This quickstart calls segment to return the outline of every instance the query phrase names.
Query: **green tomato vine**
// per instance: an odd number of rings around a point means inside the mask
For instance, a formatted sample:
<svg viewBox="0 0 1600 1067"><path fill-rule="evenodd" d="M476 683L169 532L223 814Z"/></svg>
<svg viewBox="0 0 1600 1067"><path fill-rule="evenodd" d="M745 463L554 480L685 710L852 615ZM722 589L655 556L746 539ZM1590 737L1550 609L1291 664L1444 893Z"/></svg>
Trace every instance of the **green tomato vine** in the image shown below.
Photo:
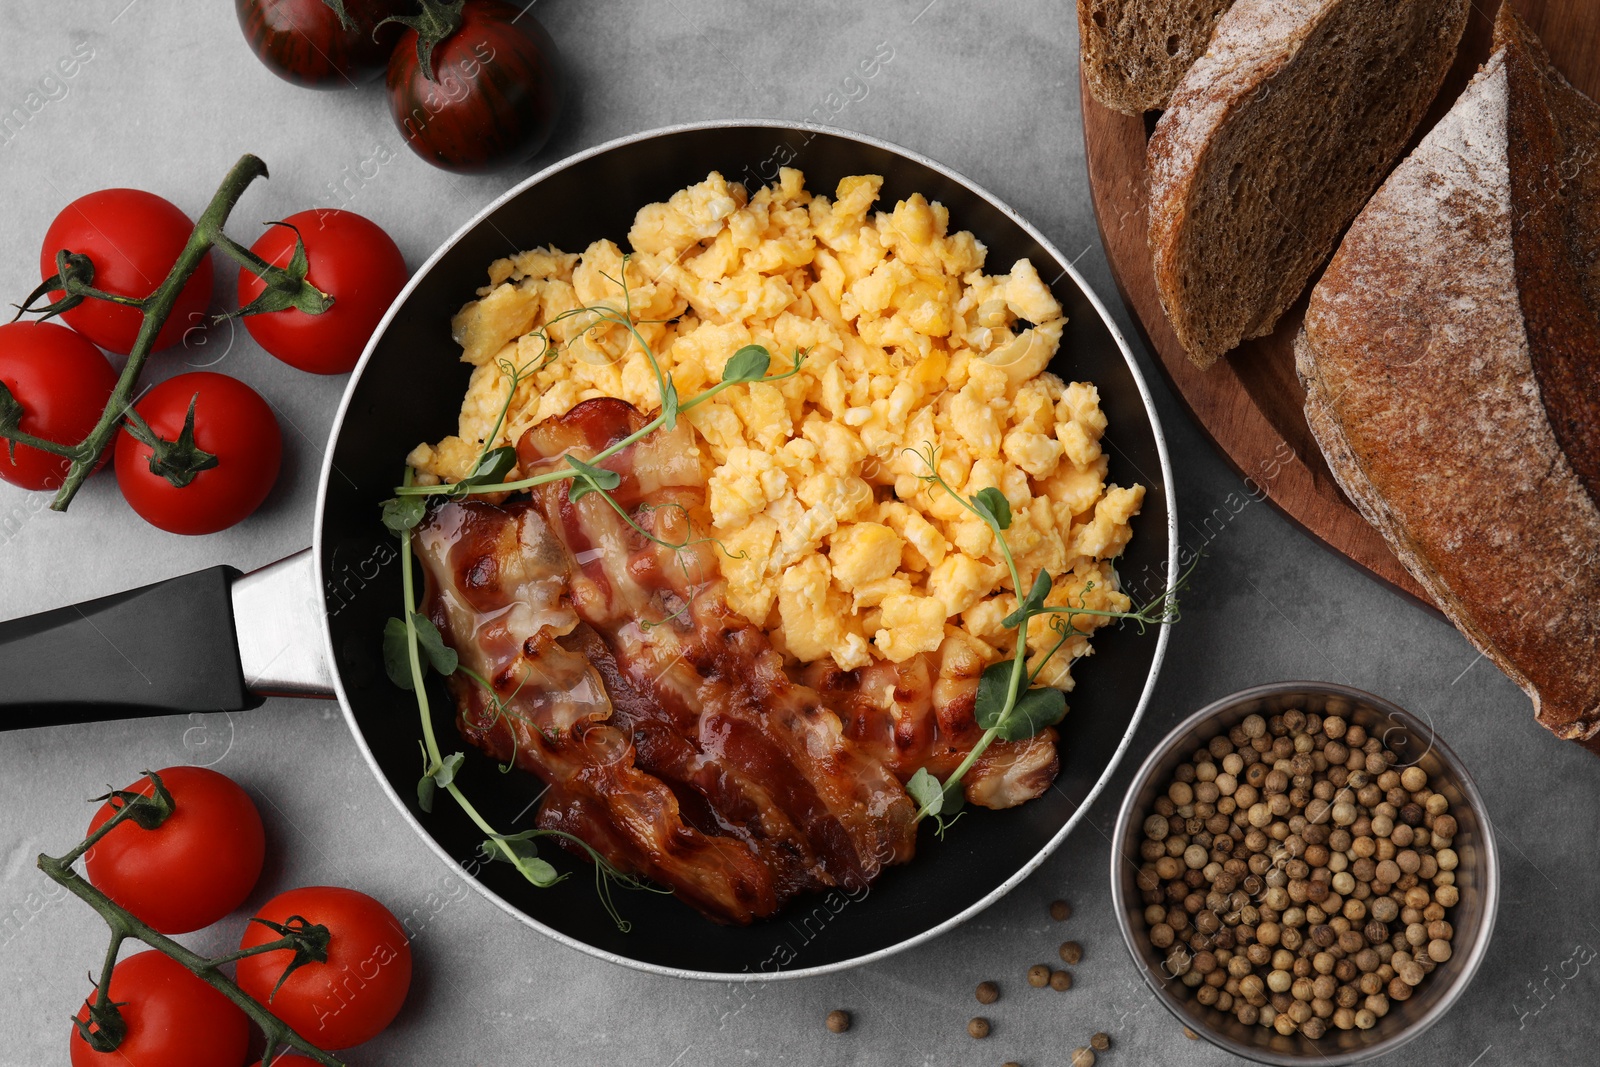
<svg viewBox="0 0 1600 1067"><path fill-rule="evenodd" d="M109 999L111 978L123 943L133 939L175 961L237 1006L266 1036L263 1064L273 1064L282 1050L291 1050L326 1067L345 1067L340 1057L311 1043L247 993L223 969L247 957L283 950L292 951L292 958L278 982L279 988L292 971L311 962L326 962L330 935L328 928L293 915L284 925L257 919L250 920L271 927L279 938L217 957L204 956L161 933L117 903L73 868L108 833L126 821L148 831L158 829L177 809L177 803L157 772L145 771L152 787L149 795L136 790L115 790L93 801L108 801L115 812L75 847L61 856L38 855L36 862L42 872L97 912L110 928L110 940L93 996L86 1001L87 1019L72 1018L75 1031L96 1054L114 1054L127 1037L128 1025L120 1010L123 1005Z"/></svg>
<svg viewBox="0 0 1600 1067"><path fill-rule="evenodd" d="M65 511L122 426L155 450L153 470L181 489L199 472L217 465L217 458L197 448L193 440L193 406L181 438L170 443L156 436L133 409L143 369L186 283L214 248L239 263L241 268L259 276L267 287L256 301L223 317L270 313L292 307L311 315L320 315L334 305L334 298L309 283L307 254L297 229L292 261L285 267L272 266L228 236L223 229L238 200L255 180L267 176L267 165L254 155L246 154L231 168L197 222L168 275L143 299L114 295L94 286L96 267L90 256L64 249L56 252L56 271L22 301L12 322L29 313L42 322L77 307L86 300L98 300L132 308L142 315L141 326L112 393L93 429L80 442L65 444L41 438L20 429L25 409L4 383L0 383L0 438L11 455L18 443L68 460L66 475L50 506L53 511ZM43 303L52 291L64 294L54 301ZM287 222L268 223L294 229Z"/></svg>

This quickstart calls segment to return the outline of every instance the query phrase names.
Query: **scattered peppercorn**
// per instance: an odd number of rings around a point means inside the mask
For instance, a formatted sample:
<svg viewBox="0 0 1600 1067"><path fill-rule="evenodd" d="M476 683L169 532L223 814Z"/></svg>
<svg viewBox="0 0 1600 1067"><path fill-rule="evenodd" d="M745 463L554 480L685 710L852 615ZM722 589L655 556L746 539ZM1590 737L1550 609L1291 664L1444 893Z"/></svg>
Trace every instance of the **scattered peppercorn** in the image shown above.
<svg viewBox="0 0 1600 1067"><path fill-rule="evenodd" d="M1060 991L1065 991L1071 988L1072 984L1072 977L1070 973L1064 970L1056 970L1051 973L1049 980L1049 985L1053 990Z"/></svg>
<svg viewBox="0 0 1600 1067"><path fill-rule="evenodd" d="M1249 716L1192 753L1138 826L1143 830L1137 881L1150 943L1164 955L1166 972L1190 989L1198 1002L1286 1036L1298 1032L1314 1040L1331 1030L1370 1029L1434 969L1450 960L1454 930L1445 913L1459 901L1455 873L1460 859L1451 846L1459 827L1445 796L1429 788L1429 774L1419 766L1399 768L1381 738L1346 720L1335 699L1317 713L1298 708Z"/></svg>
<svg viewBox="0 0 1600 1067"><path fill-rule="evenodd" d="M1082 946L1077 941L1068 941L1062 943L1059 949L1060 958L1069 965L1076 965L1081 961L1083 954Z"/></svg>
<svg viewBox="0 0 1600 1067"><path fill-rule="evenodd" d="M851 1015L847 1011L835 1009L826 1016L826 1025L829 1031L836 1033L844 1033L850 1029L852 1021Z"/></svg>
<svg viewBox="0 0 1600 1067"><path fill-rule="evenodd" d="M981 1017L973 1017L967 1025L967 1031L973 1039L983 1039L990 1035L991 1025L988 1019Z"/></svg>
<svg viewBox="0 0 1600 1067"><path fill-rule="evenodd" d="M1070 905L1067 901L1058 899L1049 905L1049 913L1052 919L1056 921L1065 921L1070 917L1072 909Z"/></svg>
<svg viewBox="0 0 1600 1067"><path fill-rule="evenodd" d="M1071 1053L1071 1067L1093 1067L1096 1059L1094 1051L1087 1047L1078 1047Z"/></svg>
<svg viewBox="0 0 1600 1067"><path fill-rule="evenodd" d="M1110 1046L1110 1040L1109 1035L1103 1032L1098 1032L1093 1034L1090 1040L1090 1045L1094 1050L1101 1051L1107 1050Z"/></svg>
<svg viewBox="0 0 1600 1067"><path fill-rule="evenodd" d="M975 991L977 1001L986 1005L995 1003L999 998L1000 994L998 986L992 982L986 981L978 984Z"/></svg>
<svg viewBox="0 0 1600 1067"><path fill-rule="evenodd" d="M1050 982L1051 970L1046 964L1037 964L1029 968L1027 975L1028 985L1038 988L1043 988Z"/></svg>

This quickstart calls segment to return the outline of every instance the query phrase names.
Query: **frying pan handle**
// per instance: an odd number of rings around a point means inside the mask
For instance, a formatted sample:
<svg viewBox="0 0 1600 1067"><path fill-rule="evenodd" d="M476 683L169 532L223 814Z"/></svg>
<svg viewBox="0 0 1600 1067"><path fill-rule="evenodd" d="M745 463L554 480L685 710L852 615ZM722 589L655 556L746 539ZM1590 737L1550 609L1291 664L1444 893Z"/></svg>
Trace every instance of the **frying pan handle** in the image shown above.
<svg viewBox="0 0 1600 1067"><path fill-rule="evenodd" d="M236 645L229 590L238 570L215 567L163 582L0 624L0 726L11 729L104 719L196 711L239 710L260 703L247 690Z"/></svg>
<svg viewBox="0 0 1600 1067"><path fill-rule="evenodd" d="M231 587L232 619L237 629L238 655L249 689L263 696L314 697L331 698L334 694L333 680L322 643L324 605L317 582L312 549L307 549L236 579Z"/></svg>
<svg viewBox="0 0 1600 1067"><path fill-rule="evenodd" d="M0 730L187 712L233 711L259 706L264 695L331 696L331 678L321 652L321 628L310 550L248 575L220 566L121 593L0 624Z"/></svg>

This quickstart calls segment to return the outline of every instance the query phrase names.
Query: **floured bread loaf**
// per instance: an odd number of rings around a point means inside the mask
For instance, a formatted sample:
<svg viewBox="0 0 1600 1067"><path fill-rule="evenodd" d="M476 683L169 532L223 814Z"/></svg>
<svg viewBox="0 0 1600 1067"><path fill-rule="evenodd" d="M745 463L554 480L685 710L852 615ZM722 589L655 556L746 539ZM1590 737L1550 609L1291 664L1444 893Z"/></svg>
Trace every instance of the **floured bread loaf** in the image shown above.
<svg viewBox="0 0 1600 1067"><path fill-rule="evenodd" d="M1335 249L1340 234L1378 186L1423 118L1454 58L1466 23L1469 0L1238 0L1218 22L1208 49L1181 81L1148 146L1150 197L1149 241L1159 296L1178 339L1197 366L1208 366L1243 340L1268 334Z"/></svg>
<svg viewBox="0 0 1600 1067"><path fill-rule="evenodd" d="M1588 741L1600 727L1600 513L1592 474L1600 457L1590 451L1600 407L1595 401L1597 239L1592 165L1580 165L1600 151L1600 109L1560 79L1520 22L1506 9L1497 25L1496 51L1451 111L1386 182L1352 226L1313 295L1297 349L1297 368L1307 390L1306 416L1341 486L1460 629L1532 697L1539 721L1561 737Z"/></svg>

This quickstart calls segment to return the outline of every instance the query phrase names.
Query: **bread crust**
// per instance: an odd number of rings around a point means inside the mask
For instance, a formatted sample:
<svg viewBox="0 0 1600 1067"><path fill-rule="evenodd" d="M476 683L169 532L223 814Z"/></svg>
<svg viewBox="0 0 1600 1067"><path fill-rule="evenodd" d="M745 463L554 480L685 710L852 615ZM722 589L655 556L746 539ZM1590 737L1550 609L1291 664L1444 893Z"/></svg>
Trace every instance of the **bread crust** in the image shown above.
<svg viewBox="0 0 1600 1067"><path fill-rule="evenodd" d="M1297 349L1297 367L1307 390L1306 416L1338 482L1461 631L1529 694L1540 722L1565 739L1589 740L1600 727L1600 511L1560 447L1540 392L1518 282L1512 223L1523 198L1514 192L1507 135L1511 96L1507 49L1493 56L1442 122L1398 168L1356 220L1314 292Z"/></svg>
<svg viewBox="0 0 1600 1067"><path fill-rule="evenodd" d="M1195 364L1205 368L1243 340L1269 334L1337 244L1338 238L1400 154L1448 72L1467 22L1468 0L1238 0L1220 20L1206 54L1184 75L1149 144L1150 205L1149 241L1157 290L1176 334ZM1376 74L1364 69L1375 58L1382 61Z"/></svg>
<svg viewBox="0 0 1600 1067"><path fill-rule="evenodd" d="M1235 0L1078 0L1080 62L1093 97L1106 107L1132 116L1163 108L1186 71L1204 51L1218 20Z"/></svg>

